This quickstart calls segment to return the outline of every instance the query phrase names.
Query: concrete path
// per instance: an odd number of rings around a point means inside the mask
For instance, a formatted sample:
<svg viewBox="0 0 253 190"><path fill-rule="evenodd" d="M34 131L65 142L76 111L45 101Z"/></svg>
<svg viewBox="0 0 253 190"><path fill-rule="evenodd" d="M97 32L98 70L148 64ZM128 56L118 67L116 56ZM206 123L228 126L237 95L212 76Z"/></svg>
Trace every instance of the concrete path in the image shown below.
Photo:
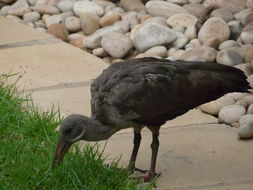
<svg viewBox="0 0 253 190"><path fill-rule="evenodd" d="M161 144L158 159L157 170L162 173L157 185L158 189L179 190L194 190L198 189L209 190L253 190L253 150L252 152L253 141L239 141L237 137L236 130L223 125L218 125L218 120L214 117L203 113L197 109L194 109L184 115L166 123L161 131L161 135L160 140ZM36 30L24 25L6 19L0 16L0 74L17 73L16 77L21 76L18 84L20 89L32 94L35 104L44 110L50 109L52 105L59 106L63 116L72 113L77 113L90 115L90 95L89 90L92 80L98 76L108 65L98 58L55 38L48 34ZM129 158L132 147L132 136L131 129L127 129L116 134L108 141L106 152L111 158L123 154L123 158L122 163L126 163ZM143 130L143 141L137 163L138 167L143 168L149 168L150 146L150 131ZM12 80L16 80L14 76Z"/></svg>

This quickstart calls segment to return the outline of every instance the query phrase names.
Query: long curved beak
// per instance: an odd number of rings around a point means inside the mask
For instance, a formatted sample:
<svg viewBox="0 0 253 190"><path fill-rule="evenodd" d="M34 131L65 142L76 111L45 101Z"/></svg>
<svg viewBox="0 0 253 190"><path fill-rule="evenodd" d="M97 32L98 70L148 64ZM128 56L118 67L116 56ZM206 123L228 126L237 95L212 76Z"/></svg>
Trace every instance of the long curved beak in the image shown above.
<svg viewBox="0 0 253 190"><path fill-rule="evenodd" d="M65 154L68 150L71 147L72 143L64 141L61 137L60 137L57 144L54 155L52 163L52 168L53 168L63 159Z"/></svg>

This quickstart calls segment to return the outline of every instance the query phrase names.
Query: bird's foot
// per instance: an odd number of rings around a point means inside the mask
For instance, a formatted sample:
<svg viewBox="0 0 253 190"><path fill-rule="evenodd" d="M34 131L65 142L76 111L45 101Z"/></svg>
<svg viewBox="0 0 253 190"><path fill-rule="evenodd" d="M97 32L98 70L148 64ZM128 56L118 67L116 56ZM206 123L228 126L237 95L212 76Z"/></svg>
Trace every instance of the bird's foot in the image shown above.
<svg viewBox="0 0 253 190"><path fill-rule="evenodd" d="M134 167L134 168L131 169L132 172L137 171L141 173L147 173L148 171L149 170L145 170Z"/></svg>
<svg viewBox="0 0 253 190"><path fill-rule="evenodd" d="M158 173L150 173L150 172L146 175L138 177L135 177L132 179L139 180L146 182L150 182L156 177L158 177L162 174L160 173L156 174Z"/></svg>

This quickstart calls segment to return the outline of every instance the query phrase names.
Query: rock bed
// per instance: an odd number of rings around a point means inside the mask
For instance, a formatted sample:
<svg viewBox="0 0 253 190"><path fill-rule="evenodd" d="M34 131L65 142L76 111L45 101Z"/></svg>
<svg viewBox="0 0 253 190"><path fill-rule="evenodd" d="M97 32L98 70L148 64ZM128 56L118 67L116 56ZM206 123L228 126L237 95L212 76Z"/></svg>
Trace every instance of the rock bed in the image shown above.
<svg viewBox="0 0 253 190"><path fill-rule="evenodd" d="M245 72L252 87L253 85L253 0L158 0L154 1L140 0L123 0L117 1L95 0L20 0L16 1L12 0L0 0L0 15L4 16L13 20L24 23L39 30L47 32L69 43L93 54L103 59L109 64L117 61L149 56L174 60L197 61L215 61L219 63L237 67ZM239 127L238 133L241 138L249 138L253 136L253 95L249 93L231 93L215 101L203 105L199 107L202 111L218 117L220 121L229 124L234 127ZM206 18L202 17L207 9L205 8L211 6L215 7ZM203 24L199 21L203 18Z"/></svg>

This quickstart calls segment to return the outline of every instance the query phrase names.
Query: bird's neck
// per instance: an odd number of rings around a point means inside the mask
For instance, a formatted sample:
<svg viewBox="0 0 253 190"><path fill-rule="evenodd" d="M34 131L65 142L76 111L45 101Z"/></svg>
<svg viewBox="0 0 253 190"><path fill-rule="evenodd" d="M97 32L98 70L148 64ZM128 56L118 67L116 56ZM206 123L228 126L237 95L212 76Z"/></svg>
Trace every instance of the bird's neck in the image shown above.
<svg viewBox="0 0 253 190"><path fill-rule="evenodd" d="M90 122L91 122L88 129L87 130L85 135L84 133L84 137L83 140L90 141L96 141L105 140L112 136L112 135L118 131L118 130L114 128L103 124L97 120L95 119L91 119Z"/></svg>

